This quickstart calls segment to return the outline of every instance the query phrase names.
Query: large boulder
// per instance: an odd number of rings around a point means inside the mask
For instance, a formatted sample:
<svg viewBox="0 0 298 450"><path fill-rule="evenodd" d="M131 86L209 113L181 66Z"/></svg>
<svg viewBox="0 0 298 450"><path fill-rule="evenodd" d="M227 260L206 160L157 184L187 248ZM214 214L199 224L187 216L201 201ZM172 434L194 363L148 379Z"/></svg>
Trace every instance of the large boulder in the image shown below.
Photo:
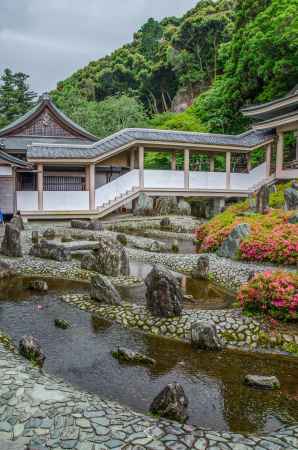
<svg viewBox="0 0 298 450"><path fill-rule="evenodd" d="M150 197L145 193L141 193L138 198L136 207L133 212L135 216L152 216L154 212L153 207L153 199Z"/></svg>
<svg viewBox="0 0 298 450"><path fill-rule="evenodd" d="M25 229L23 220L20 214L17 214L11 219L10 223L16 225L19 230L22 231Z"/></svg>
<svg viewBox="0 0 298 450"><path fill-rule="evenodd" d="M196 267L192 272L192 277L198 279L202 279L207 280L209 275L209 259L208 255L200 255L198 258L197 264Z"/></svg>
<svg viewBox="0 0 298 450"><path fill-rule="evenodd" d="M170 196L168 197L159 197L156 203L156 208L157 214L161 216L173 214L178 214L178 205L177 198L175 197Z"/></svg>
<svg viewBox="0 0 298 450"><path fill-rule="evenodd" d="M245 384L250 385L248 386L264 389L279 389L280 387L280 383L277 377L273 376L269 376L251 375L246 375L244 380Z"/></svg>
<svg viewBox="0 0 298 450"><path fill-rule="evenodd" d="M223 242L221 246L217 252L218 256L229 258L234 258L238 256L241 241L245 238L250 234L250 225L245 223L237 225L230 234Z"/></svg>
<svg viewBox="0 0 298 450"><path fill-rule="evenodd" d="M267 185L265 185L261 187L261 189L257 192L256 201L256 211L261 214L263 214L267 212L269 207L270 189L271 188Z"/></svg>
<svg viewBox="0 0 298 450"><path fill-rule="evenodd" d="M298 185L296 182L292 182L292 186L290 188L286 189L284 193L285 201L285 209L286 211L293 210L298 210Z"/></svg>
<svg viewBox="0 0 298 450"><path fill-rule="evenodd" d="M70 250L56 244L52 244L50 241L42 240L41 239L40 243L33 246L30 251L30 256L38 257L46 259L55 260L60 262L67 261L71 261L71 254Z"/></svg>
<svg viewBox="0 0 298 450"><path fill-rule="evenodd" d="M121 347L118 347L117 351L112 351L112 356L122 362L141 364L150 365L155 365L156 361L154 359L142 354L141 353L132 351L132 350Z"/></svg>
<svg viewBox="0 0 298 450"><path fill-rule="evenodd" d="M72 220L71 223L71 227L75 229L81 229L85 230L89 229L89 225L90 225L89 221L76 220Z"/></svg>
<svg viewBox="0 0 298 450"><path fill-rule="evenodd" d="M91 285L90 294L91 298L102 304L115 305L120 305L122 302L120 295L111 282L108 278L100 274L97 274L91 278Z"/></svg>
<svg viewBox="0 0 298 450"><path fill-rule="evenodd" d="M81 260L81 269L97 272L97 257L93 254L89 252L88 253L88 254L83 255L82 259Z"/></svg>
<svg viewBox="0 0 298 450"><path fill-rule="evenodd" d="M98 242L98 249L95 254L97 259L96 271L104 275L114 277L120 276L122 275L127 276L130 274L129 259L125 249L119 242L117 242L103 238L100 238Z"/></svg>
<svg viewBox="0 0 298 450"><path fill-rule="evenodd" d="M40 367L42 367L44 363L45 359L45 356L38 341L38 340L31 336L23 336L19 343L19 350L20 354L29 360L35 363Z"/></svg>
<svg viewBox="0 0 298 450"><path fill-rule="evenodd" d="M154 315L158 317L173 317L182 315L183 305L183 292L178 280L168 269L155 265L152 270L145 279L146 289L146 297L147 307L151 312Z"/></svg>
<svg viewBox="0 0 298 450"><path fill-rule="evenodd" d="M188 399L186 395L182 386L178 383L171 383L166 386L156 397L153 401L150 407L150 412L155 415L183 423L187 420L188 416L187 411L188 403Z"/></svg>
<svg viewBox="0 0 298 450"><path fill-rule="evenodd" d="M2 241L1 250L2 254L3 254L10 257L22 257L23 255L21 245L21 232L19 228L14 224L8 223L10 224L6 224L4 236Z"/></svg>
<svg viewBox="0 0 298 450"><path fill-rule="evenodd" d="M192 324L191 329L191 343L194 348L198 349L215 351L222 350L223 344L220 338L217 333L215 325L209 321L200 321Z"/></svg>
<svg viewBox="0 0 298 450"><path fill-rule="evenodd" d="M182 199L182 200L179 201L178 206L178 215L186 216L190 216L191 214L191 205L186 201Z"/></svg>
<svg viewBox="0 0 298 450"><path fill-rule="evenodd" d="M14 269L9 266L10 265L3 261L0 261L0 280L14 276L16 272L15 271Z"/></svg>
<svg viewBox="0 0 298 450"><path fill-rule="evenodd" d="M51 228L49 228L45 230L43 234L43 238L47 240L54 240L56 236L56 232L55 229Z"/></svg>

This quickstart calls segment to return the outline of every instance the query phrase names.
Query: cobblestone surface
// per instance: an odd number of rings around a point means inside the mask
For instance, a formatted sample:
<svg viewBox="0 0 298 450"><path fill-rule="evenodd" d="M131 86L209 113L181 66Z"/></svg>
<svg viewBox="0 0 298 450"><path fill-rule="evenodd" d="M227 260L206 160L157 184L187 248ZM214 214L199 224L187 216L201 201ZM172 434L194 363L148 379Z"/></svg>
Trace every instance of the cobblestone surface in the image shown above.
<svg viewBox="0 0 298 450"><path fill-rule="evenodd" d="M137 413L114 402L101 399L94 395L78 391L73 387L32 367L20 357L7 351L0 343L0 409L1 413L0 424L0 450L24 450L26 444L30 450L60 450L64 449L87 450L107 450L112 449L139 450L146 449L150 450L219 449L228 449L243 450L252 448L261 450L298 449L298 426L292 426L264 436L246 436L236 433L218 432L158 419Z"/></svg>

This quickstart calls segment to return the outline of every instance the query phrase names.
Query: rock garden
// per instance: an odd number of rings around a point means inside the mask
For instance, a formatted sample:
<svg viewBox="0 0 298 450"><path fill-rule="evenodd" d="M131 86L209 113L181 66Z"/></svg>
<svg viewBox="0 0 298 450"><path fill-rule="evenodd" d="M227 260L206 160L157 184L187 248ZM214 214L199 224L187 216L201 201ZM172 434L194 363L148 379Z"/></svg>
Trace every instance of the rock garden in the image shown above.
<svg viewBox="0 0 298 450"><path fill-rule="evenodd" d="M0 411L0 448L21 450L180 449L298 449L298 340L297 317L298 306L297 247L298 237L294 183L231 206L208 222L191 217L188 202L160 199L155 216L146 198L140 198L135 216L117 216L105 221L82 221L23 224L19 217L2 228L0 278Z"/></svg>

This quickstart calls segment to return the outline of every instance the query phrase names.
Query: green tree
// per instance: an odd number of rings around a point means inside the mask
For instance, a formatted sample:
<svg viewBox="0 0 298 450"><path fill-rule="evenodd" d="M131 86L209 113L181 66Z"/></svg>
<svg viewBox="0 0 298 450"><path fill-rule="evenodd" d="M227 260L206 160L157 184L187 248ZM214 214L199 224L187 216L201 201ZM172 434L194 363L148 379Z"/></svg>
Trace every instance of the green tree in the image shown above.
<svg viewBox="0 0 298 450"><path fill-rule="evenodd" d="M10 123L33 107L37 94L30 90L28 80L29 76L21 72L14 73L7 67L0 78L0 128L1 128Z"/></svg>

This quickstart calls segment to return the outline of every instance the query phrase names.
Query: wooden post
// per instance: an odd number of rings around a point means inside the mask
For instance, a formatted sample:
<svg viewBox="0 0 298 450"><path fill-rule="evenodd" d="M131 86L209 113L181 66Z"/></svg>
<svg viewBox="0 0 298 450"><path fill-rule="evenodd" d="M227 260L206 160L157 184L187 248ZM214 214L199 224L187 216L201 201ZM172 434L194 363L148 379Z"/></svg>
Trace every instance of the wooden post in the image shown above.
<svg viewBox="0 0 298 450"><path fill-rule="evenodd" d="M271 173L271 159L272 145L271 143L267 145L266 150L266 177L269 177Z"/></svg>
<svg viewBox="0 0 298 450"><path fill-rule="evenodd" d="M135 149L132 149L130 153L130 170L134 170L135 168Z"/></svg>
<svg viewBox="0 0 298 450"><path fill-rule="evenodd" d="M37 167L37 182L38 200L38 210L41 211L43 210L43 169L43 164L38 164Z"/></svg>
<svg viewBox="0 0 298 450"><path fill-rule="evenodd" d="M141 146L139 148L139 186L142 190L144 187L144 148L145 147Z"/></svg>
<svg viewBox="0 0 298 450"><path fill-rule="evenodd" d="M90 180L89 173L90 175L90 170L89 166L86 166L85 169L85 191L89 191L90 189Z"/></svg>
<svg viewBox="0 0 298 450"><path fill-rule="evenodd" d="M294 134L294 135L296 138L296 161L298 161L298 132L297 130Z"/></svg>
<svg viewBox="0 0 298 450"><path fill-rule="evenodd" d="M279 132L278 135L277 143L276 158L276 173L278 176L283 169L283 162L284 144L284 136L282 132Z"/></svg>
<svg viewBox="0 0 298 450"><path fill-rule="evenodd" d="M230 189L231 179L231 152L226 152L226 189Z"/></svg>
<svg viewBox="0 0 298 450"><path fill-rule="evenodd" d="M176 168L176 152L172 152L171 155L171 170L174 170L175 172Z"/></svg>
<svg viewBox="0 0 298 450"><path fill-rule="evenodd" d="M249 152L247 155L247 172L250 173L252 167L251 162L251 155Z"/></svg>
<svg viewBox="0 0 298 450"><path fill-rule="evenodd" d="M209 167L210 172L214 172L215 170L215 159L214 155L210 155L209 157L210 169Z"/></svg>
<svg viewBox="0 0 298 450"><path fill-rule="evenodd" d="M188 149L185 149L184 152L184 186L185 190L189 190L190 186L189 179L189 167L190 153Z"/></svg>
<svg viewBox="0 0 298 450"><path fill-rule="evenodd" d="M89 210L95 210L95 167L96 167L95 163L91 163L89 166Z"/></svg>

